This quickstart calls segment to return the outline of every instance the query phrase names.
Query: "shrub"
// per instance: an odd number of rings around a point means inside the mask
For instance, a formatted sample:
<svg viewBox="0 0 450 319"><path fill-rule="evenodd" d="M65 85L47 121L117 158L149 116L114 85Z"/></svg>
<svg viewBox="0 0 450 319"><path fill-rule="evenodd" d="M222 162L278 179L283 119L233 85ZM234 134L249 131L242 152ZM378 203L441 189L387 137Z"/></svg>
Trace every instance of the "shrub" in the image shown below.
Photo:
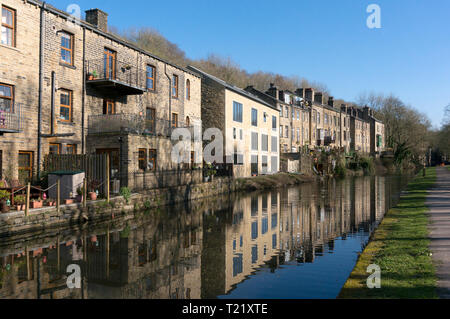
<svg viewBox="0 0 450 319"><path fill-rule="evenodd" d="M127 187L122 187L120 190L120 194L125 200L128 205L129 201L129 200L131 196L131 192L129 188Z"/></svg>

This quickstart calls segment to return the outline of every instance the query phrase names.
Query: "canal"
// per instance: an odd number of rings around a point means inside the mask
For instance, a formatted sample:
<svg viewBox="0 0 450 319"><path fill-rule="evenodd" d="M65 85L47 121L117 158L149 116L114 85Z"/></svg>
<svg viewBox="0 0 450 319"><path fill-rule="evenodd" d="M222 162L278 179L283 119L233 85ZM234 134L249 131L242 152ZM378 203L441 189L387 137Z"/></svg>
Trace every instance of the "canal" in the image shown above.
<svg viewBox="0 0 450 319"><path fill-rule="evenodd" d="M77 226L4 239L0 243L0 298L56 298L146 298L150 299L247 298L293 299L312 298L336 298L355 265L359 254L364 248L371 233L382 219L386 211L395 204L410 178L404 176L350 178L338 181L332 180L265 192L221 196L156 210L141 212L127 218L97 225ZM67 289L68 268L73 265L81 270L80 289Z"/></svg>

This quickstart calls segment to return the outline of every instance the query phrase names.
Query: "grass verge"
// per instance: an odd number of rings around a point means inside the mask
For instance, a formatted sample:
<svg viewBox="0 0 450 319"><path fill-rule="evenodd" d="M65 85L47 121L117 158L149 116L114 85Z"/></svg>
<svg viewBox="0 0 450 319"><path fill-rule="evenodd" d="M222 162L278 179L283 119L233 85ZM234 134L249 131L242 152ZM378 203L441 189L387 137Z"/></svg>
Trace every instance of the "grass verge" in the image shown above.
<svg viewBox="0 0 450 319"><path fill-rule="evenodd" d="M368 299L404 299L437 298L435 269L429 248L430 241L428 237L429 219L427 215L428 210L425 204L428 191L434 184L436 180L436 168L428 168L426 178L420 173L408 186L406 195L401 198L398 205L387 213L383 221L373 235L372 239L360 257L356 266L342 290L338 298L343 299L353 299L357 298ZM370 264L377 264L381 269L381 289L368 289L367 284L368 275L367 269Z"/></svg>

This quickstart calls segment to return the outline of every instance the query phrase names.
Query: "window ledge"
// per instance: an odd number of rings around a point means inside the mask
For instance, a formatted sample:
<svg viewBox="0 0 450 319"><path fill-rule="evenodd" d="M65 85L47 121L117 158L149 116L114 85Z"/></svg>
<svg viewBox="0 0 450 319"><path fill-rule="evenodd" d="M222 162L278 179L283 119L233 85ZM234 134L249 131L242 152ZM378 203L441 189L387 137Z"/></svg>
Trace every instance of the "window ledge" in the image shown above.
<svg viewBox="0 0 450 319"><path fill-rule="evenodd" d="M63 125L70 126L74 126L77 125L73 122L66 122L61 120L57 120L57 123Z"/></svg>
<svg viewBox="0 0 450 319"><path fill-rule="evenodd" d="M22 51L16 47L14 47L3 44L0 43L0 47L13 50L18 52L22 53Z"/></svg>
<svg viewBox="0 0 450 319"><path fill-rule="evenodd" d="M75 66L68 64L65 63L60 61L59 64L61 66L66 67L70 69L76 70L77 69L76 66Z"/></svg>

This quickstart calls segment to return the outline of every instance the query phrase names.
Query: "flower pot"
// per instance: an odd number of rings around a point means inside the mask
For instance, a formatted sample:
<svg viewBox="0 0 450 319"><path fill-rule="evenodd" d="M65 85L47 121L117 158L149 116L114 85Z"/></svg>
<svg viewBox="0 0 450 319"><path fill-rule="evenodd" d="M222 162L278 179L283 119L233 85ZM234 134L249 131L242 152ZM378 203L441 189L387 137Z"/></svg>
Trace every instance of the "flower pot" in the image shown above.
<svg viewBox="0 0 450 319"><path fill-rule="evenodd" d="M88 80L90 81L94 80L94 76L93 75L89 75Z"/></svg>
<svg viewBox="0 0 450 319"><path fill-rule="evenodd" d="M90 200L95 201L97 200L97 196L96 192L90 192L89 195Z"/></svg>
<svg viewBox="0 0 450 319"><path fill-rule="evenodd" d="M10 209L6 203L5 199L4 201L3 199L0 203L0 210L2 213L6 213L9 212Z"/></svg>
<svg viewBox="0 0 450 319"><path fill-rule="evenodd" d="M43 202L41 201L35 201L31 203L31 208L34 209L38 209L43 207Z"/></svg>
<svg viewBox="0 0 450 319"><path fill-rule="evenodd" d="M74 200L72 199L66 199L65 201L65 205L70 205L74 203Z"/></svg>

